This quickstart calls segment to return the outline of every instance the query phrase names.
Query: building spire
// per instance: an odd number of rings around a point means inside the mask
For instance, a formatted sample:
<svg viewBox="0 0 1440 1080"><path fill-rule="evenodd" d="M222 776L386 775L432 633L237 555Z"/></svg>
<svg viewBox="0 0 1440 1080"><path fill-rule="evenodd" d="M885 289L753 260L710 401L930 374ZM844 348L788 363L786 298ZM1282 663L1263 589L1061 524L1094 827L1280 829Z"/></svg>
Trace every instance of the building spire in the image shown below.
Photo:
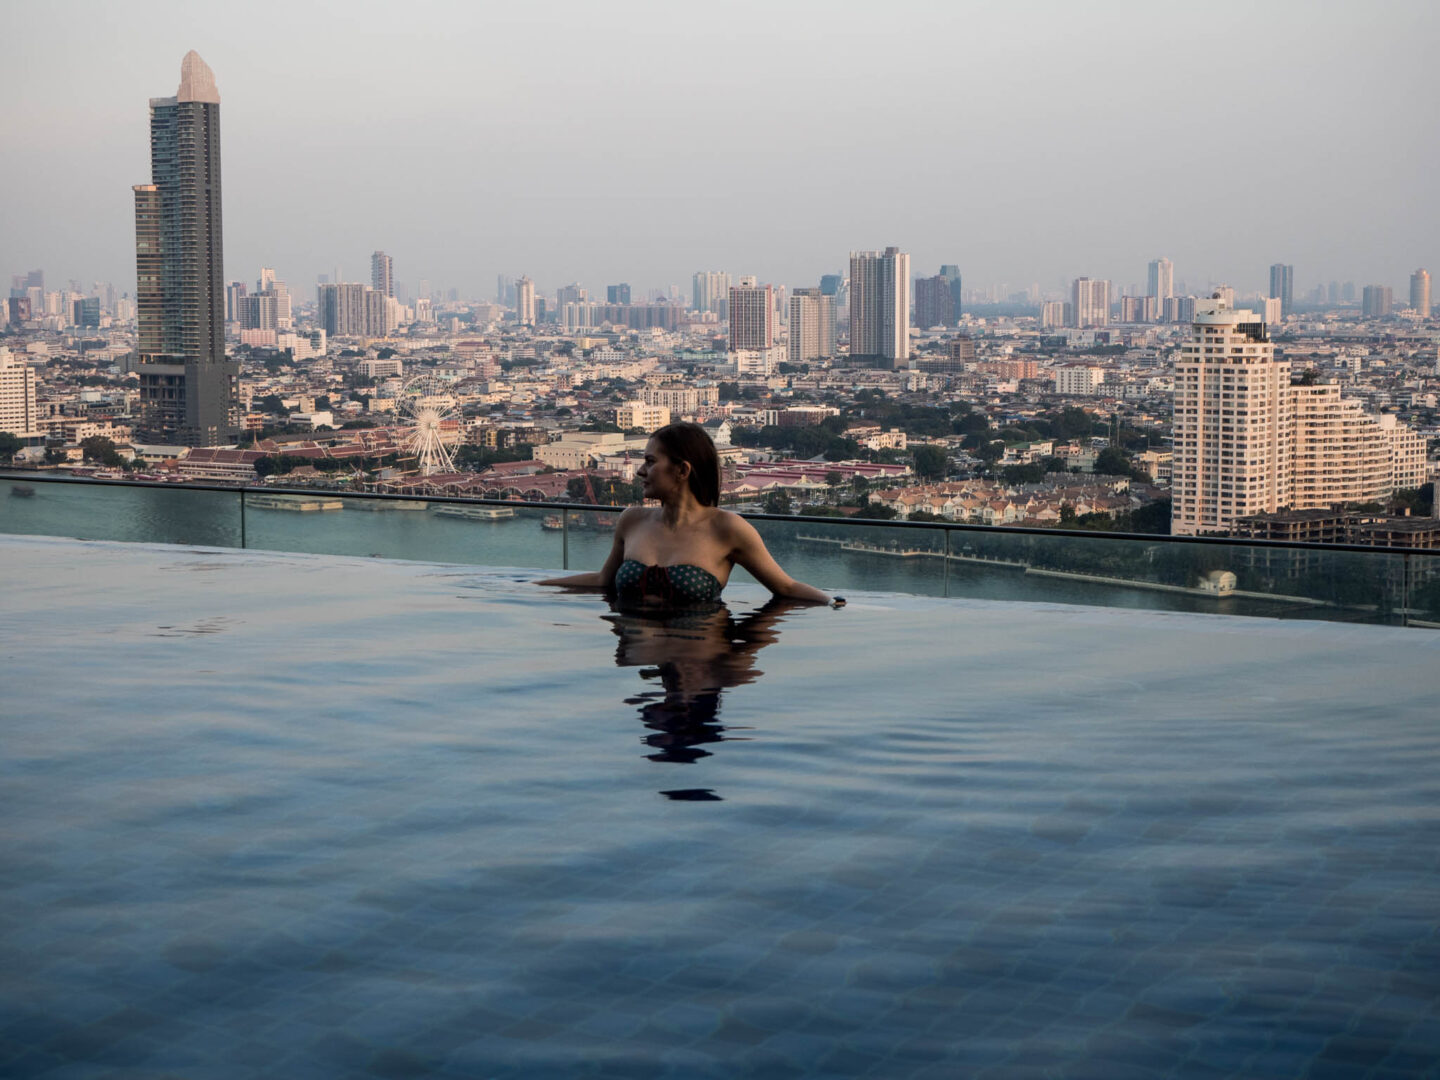
<svg viewBox="0 0 1440 1080"><path fill-rule="evenodd" d="M182 60L181 79L177 93L177 102L198 102L219 104L220 98L213 71L203 60L196 51L190 50Z"/></svg>

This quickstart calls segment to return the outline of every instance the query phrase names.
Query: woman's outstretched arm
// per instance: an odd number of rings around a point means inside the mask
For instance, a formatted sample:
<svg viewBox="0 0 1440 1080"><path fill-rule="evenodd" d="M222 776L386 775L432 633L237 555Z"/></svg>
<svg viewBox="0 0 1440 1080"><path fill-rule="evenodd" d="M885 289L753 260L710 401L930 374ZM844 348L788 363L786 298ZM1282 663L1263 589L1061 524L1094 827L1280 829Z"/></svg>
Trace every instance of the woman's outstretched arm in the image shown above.
<svg viewBox="0 0 1440 1080"><path fill-rule="evenodd" d="M616 525L612 547L603 566L599 571L583 573L537 581L539 585L608 590L612 589L616 573L624 557L624 533L631 519L632 512L637 508L625 509Z"/></svg>
<svg viewBox="0 0 1440 1080"><path fill-rule="evenodd" d="M787 574L768 551L759 533L752 524L735 514L729 514L729 521L733 546L731 557L734 562L745 569L776 596L814 603L832 604L832 598L817 588L797 581Z"/></svg>

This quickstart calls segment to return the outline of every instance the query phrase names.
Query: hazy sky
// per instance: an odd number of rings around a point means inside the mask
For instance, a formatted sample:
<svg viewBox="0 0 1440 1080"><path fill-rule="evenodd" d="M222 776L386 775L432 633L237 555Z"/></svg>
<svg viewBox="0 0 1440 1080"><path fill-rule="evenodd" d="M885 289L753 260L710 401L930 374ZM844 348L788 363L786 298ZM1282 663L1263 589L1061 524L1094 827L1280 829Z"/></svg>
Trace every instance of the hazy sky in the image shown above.
<svg viewBox="0 0 1440 1080"><path fill-rule="evenodd" d="M222 98L226 277L251 281L269 264L304 298L320 272L368 281L370 252L380 247L394 256L397 281L491 296L496 273L530 274L544 291L575 279L595 291L620 280L642 290L688 281L702 267L798 286L843 268L848 250L900 245L918 276L958 262L968 286L1057 287L1080 273L1143 285L1147 260L1167 254L1192 289L1222 279L1242 289L1263 287L1270 262L1294 263L1297 293L1329 279L1404 285L1415 266L1440 270L1439 133L1433 72L1440 8L1433 0L1167 3L917 0L476 3L56 2L7 4L0 48L0 145L5 146L0 232L6 274L43 266L49 285L73 277L134 291L132 184L149 182L147 98L175 94L182 54L194 47L214 69Z"/></svg>

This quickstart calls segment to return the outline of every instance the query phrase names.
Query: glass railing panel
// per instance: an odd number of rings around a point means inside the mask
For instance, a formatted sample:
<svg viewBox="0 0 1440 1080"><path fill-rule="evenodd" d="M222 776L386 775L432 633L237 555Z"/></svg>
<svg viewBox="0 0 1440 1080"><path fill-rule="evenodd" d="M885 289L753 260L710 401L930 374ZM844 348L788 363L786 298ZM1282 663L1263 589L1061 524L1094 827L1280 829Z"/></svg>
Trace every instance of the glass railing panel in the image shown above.
<svg viewBox="0 0 1440 1080"><path fill-rule="evenodd" d="M1226 545L1168 540L965 532L952 537L952 557L957 561L972 557L1016 562L1024 582L1009 599L1029 599L1146 609L1192 611L1234 615L1372 622L1397 622L1400 599L1397 556L1386 552L1315 551L1252 545ZM951 595L969 595L952 576Z"/></svg>
<svg viewBox="0 0 1440 1080"><path fill-rule="evenodd" d="M92 540L185 544L224 547L242 547L242 521L239 491L198 491L177 485L119 486L50 477L0 476L0 533L46 535Z"/></svg>
<svg viewBox="0 0 1440 1080"><path fill-rule="evenodd" d="M561 512L518 503L445 503L422 499L389 500L322 491L299 494L281 494L249 490L245 496L247 548L506 567L558 569L562 566Z"/></svg>
<svg viewBox="0 0 1440 1080"><path fill-rule="evenodd" d="M1408 624L1440 629L1440 553L1433 555L1411 555L1406 559L1402 557L1404 568L1406 587L1402 621Z"/></svg>
<svg viewBox="0 0 1440 1080"><path fill-rule="evenodd" d="M772 555L790 576L834 594L852 590L886 591L938 596L946 596L945 530L938 528L894 527L879 523L864 524L841 519L821 521L753 520ZM754 581L749 574L738 567L731 579L738 582Z"/></svg>

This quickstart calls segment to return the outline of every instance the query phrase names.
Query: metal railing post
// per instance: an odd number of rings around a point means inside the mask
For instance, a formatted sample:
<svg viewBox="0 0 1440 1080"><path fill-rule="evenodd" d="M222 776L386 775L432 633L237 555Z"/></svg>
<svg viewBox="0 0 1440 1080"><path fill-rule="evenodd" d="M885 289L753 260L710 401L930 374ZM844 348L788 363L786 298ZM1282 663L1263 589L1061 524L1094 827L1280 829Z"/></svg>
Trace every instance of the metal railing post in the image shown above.
<svg viewBox="0 0 1440 1080"><path fill-rule="evenodd" d="M247 545L246 530L246 489L243 485L240 490L240 548L245 549Z"/></svg>
<svg viewBox="0 0 1440 1080"><path fill-rule="evenodd" d="M1411 558L1409 552L1403 554L1402 586L1401 591L1401 624L1408 627L1409 623L1411 568Z"/></svg>
<svg viewBox="0 0 1440 1080"><path fill-rule="evenodd" d="M562 569L569 570L568 544L568 533L569 509L563 509L561 514L562 528Z"/></svg>
<svg viewBox="0 0 1440 1080"><path fill-rule="evenodd" d="M942 527L944 542L942 559L943 569L943 596L949 599L950 540L951 529Z"/></svg>

